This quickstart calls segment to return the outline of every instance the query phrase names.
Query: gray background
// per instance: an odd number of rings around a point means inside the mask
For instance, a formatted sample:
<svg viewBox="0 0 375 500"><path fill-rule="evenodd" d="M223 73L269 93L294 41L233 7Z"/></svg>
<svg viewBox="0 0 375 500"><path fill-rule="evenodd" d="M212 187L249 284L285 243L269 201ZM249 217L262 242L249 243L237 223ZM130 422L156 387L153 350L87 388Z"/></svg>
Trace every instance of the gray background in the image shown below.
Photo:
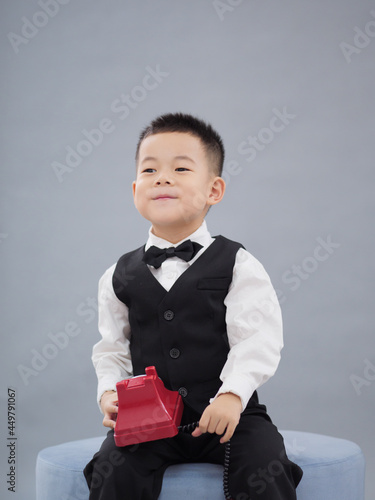
<svg viewBox="0 0 375 500"><path fill-rule="evenodd" d="M191 112L213 123L225 140L227 154L226 167L227 193L222 203L210 211L207 221L212 234L221 233L244 244L266 267L280 296L285 324L285 347L278 372L259 392L278 427L327 434L357 442L367 458L367 500L375 498L374 465L374 370L365 370L366 360L375 364L373 287L374 277L374 109L375 2L363 0L296 1L222 1L230 7L219 15L213 1L66 1L54 15L43 16L36 0L1 1L1 207L0 240L2 297L1 400L1 444L2 498L34 499L34 465L39 449L63 442L105 434L96 402L96 377L90 361L92 345L99 340L91 298L96 298L98 278L121 254L143 243L148 227L133 207L130 182L134 179L134 151L139 130L158 114L171 111ZM59 181L51 165L55 162L65 163L66 147L76 147L84 138L82 131L95 129L104 118L112 121L112 132ZM8 493L4 487L7 457L6 388L17 390L17 494ZM56 351L48 351L49 338L66 328L74 321L80 332ZM275 109L294 115L274 137L262 129L270 125ZM251 162L240 147L241 142L259 135L266 143ZM25 18L43 25L17 46L7 35L21 36ZM149 67L164 73L153 90L139 89ZM31 370L35 353L49 352L51 358L23 379L19 370ZM122 94L134 96L127 116L115 107ZM329 239L337 245L328 252L318 247ZM341 43L351 44L355 49L345 57ZM299 279L295 265L305 269ZM366 27L371 36L358 36Z"/></svg>

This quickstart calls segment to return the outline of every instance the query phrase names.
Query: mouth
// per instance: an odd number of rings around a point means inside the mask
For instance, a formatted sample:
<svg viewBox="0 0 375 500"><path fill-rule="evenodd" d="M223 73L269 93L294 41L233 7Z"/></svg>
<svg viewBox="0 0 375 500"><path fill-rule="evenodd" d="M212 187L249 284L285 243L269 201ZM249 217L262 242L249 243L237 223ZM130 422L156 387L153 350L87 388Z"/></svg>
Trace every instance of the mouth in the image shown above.
<svg viewBox="0 0 375 500"><path fill-rule="evenodd" d="M176 197L168 194L161 194L151 198L154 200L161 200L176 199Z"/></svg>

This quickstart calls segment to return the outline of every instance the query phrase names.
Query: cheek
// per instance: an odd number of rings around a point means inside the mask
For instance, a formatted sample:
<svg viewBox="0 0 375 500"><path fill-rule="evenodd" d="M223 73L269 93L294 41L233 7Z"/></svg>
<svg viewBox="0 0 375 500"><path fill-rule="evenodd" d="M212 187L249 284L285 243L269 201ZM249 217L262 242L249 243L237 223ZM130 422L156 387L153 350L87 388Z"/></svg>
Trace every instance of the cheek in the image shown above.
<svg viewBox="0 0 375 500"><path fill-rule="evenodd" d="M133 201L134 199L134 204L138 211L141 211L144 207L144 200L139 191L140 190L137 190L134 195Z"/></svg>
<svg viewBox="0 0 375 500"><path fill-rule="evenodd" d="M201 210L205 207L207 198L205 194L201 191L198 189L196 189L191 192L191 195L186 202L186 206L194 210Z"/></svg>

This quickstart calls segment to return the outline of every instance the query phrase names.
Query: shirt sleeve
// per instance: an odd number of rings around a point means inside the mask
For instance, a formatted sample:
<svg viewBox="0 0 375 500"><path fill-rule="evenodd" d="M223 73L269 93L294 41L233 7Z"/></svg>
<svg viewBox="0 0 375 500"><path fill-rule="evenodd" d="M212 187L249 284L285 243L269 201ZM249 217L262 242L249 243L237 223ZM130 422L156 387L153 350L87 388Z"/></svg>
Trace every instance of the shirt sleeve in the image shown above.
<svg viewBox="0 0 375 500"><path fill-rule="evenodd" d="M116 296L113 290L112 279L113 274L116 264L115 264L104 273L99 282L98 295L98 327L102 338L98 343L94 345L92 355L92 361L95 368L98 379L97 401L100 409L100 400L103 393L110 390L116 390L116 383L133 375L131 358L130 353L130 326L128 318L128 308Z"/></svg>
<svg viewBox="0 0 375 500"><path fill-rule="evenodd" d="M226 316L227 330L230 349L227 360L222 370L220 377L223 383L212 402L219 394L231 392L239 396L244 410L253 392L270 378L275 372L280 360L280 353L283 346L282 316L280 306L276 294L269 277L261 263L247 251L241 248L237 254L233 274L233 278L226 298L224 302L227 308Z"/></svg>

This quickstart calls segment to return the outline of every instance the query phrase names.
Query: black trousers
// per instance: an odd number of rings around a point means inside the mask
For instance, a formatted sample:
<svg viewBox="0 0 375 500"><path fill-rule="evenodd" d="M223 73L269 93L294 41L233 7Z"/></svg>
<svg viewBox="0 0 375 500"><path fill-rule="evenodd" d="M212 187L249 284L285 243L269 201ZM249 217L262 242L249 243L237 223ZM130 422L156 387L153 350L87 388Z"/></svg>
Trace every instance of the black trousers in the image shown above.
<svg viewBox="0 0 375 500"><path fill-rule="evenodd" d="M84 473L90 492L90 500L157 500L160 494L164 472L169 465L180 463L197 462L224 464L225 446L219 442L220 436L208 433L196 438L181 432L175 437L123 447L116 447L111 429L99 450L85 468ZM240 421L230 442L229 481L229 491L233 500L296 500L295 490L302 477L302 471L299 466L290 461L286 455L283 439L269 417L265 405L255 404L242 413ZM181 424L188 424L199 420L200 415L185 406Z"/></svg>

